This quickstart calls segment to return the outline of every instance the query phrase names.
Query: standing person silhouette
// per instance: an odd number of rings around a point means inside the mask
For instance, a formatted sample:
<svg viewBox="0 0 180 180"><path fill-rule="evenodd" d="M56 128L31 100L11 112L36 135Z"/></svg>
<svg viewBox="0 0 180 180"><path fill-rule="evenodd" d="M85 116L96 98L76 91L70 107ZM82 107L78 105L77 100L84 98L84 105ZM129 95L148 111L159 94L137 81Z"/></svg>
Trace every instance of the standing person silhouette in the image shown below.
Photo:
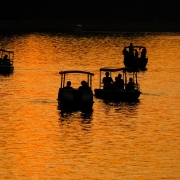
<svg viewBox="0 0 180 180"><path fill-rule="evenodd" d="M129 55L132 57L134 57L134 48L133 43L130 43L129 50Z"/></svg>

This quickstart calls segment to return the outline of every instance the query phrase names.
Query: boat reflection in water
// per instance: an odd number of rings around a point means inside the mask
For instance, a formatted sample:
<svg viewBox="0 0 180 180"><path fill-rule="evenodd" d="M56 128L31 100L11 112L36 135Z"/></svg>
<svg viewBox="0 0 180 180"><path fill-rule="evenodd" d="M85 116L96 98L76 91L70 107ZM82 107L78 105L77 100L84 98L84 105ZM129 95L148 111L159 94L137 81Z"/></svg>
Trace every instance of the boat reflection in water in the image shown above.
<svg viewBox="0 0 180 180"><path fill-rule="evenodd" d="M84 110L79 111L75 110L60 110L59 113L61 124L68 123L72 122L74 119L75 116L77 118L78 115L79 118L78 119L81 120L82 125L83 124L87 124L91 123L92 120L93 110L87 109L89 110L86 110L82 111Z"/></svg>
<svg viewBox="0 0 180 180"><path fill-rule="evenodd" d="M117 102L110 100L99 100L98 102L98 106L102 105L100 106L102 107L101 110L103 112L100 112L107 115L109 121L113 121L116 120L120 124L125 125L123 124L127 124L127 122L130 122L135 123L131 121L131 120L138 117L138 112L141 105L140 101L139 100L135 102L125 102L119 101L121 102Z"/></svg>
<svg viewBox="0 0 180 180"><path fill-rule="evenodd" d="M140 101L138 100L132 102L130 101L119 101L121 102L117 101L107 100L103 100L104 106L111 107L115 109L115 111L120 111L125 109L130 112L132 113L132 110L137 108L140 103Z"/></svg>

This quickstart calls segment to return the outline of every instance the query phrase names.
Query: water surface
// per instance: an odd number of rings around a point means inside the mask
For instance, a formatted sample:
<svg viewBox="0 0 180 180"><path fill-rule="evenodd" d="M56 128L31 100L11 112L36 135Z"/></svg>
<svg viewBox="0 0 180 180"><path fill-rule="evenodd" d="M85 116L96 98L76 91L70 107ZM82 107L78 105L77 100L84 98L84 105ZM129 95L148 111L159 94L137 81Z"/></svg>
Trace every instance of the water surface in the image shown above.
<svg viewBox="0 0 180 180"><path fill-rule="evenodd" d="M15 53L14 72L8 76L0 75L0 120L0 179L68 179L126 179L130 180L138 179L155 180L153 179L180 180L180 117L180 97L179 93L180 85L180 54L179 50L180 44L180 33L127 33L105 34L86 34L78 36L56 33L32 33L28 34L0 35L0 46ZM94 98L93 112L63 112L57 109L57 95L60 82L58 71L72 69L84 69L94 73L93 82L93 90L99 86L99 68L103 66L123 66L123 57L122 53L123 47L129 45L130 42L147 47L147 54L149 59L147 70L139 73L139 81L142 93L138 102L132 103L104 101ZM72 86L80 85L81 78L71 77Z"/></svg>

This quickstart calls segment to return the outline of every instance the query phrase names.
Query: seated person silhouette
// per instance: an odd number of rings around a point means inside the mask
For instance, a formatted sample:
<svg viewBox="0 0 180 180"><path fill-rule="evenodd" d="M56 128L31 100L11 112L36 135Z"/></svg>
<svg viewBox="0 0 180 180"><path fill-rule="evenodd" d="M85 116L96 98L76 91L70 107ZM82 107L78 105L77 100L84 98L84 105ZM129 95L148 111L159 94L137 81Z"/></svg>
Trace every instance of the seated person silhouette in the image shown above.
<svg viewBox="0 0 180 180"><path fill-rule="evenodd" d="M129 53L126 48L126 46L123 50L123 54L125 58L127 58L129 54Z"/></svg>
<svg viewBox="0 0 180 180"><path fill-rule="evenodd" d="M104 88L105 89L111 89L111 88L113 81L111 77L109 77L109 72L106 72L105 75L107 75L103 78Z"/></svg>
<svg viewBox="0 0 180 180"><path fill-rule="evenodd" d="M135 57L137 60L138 56L138 52L139 51L135 50Z"/></svg>
<svg viewBox="0 0 180 180"><path fill-rule="evenodd" d="M2 60L2 64L7 64L8 60L8 56L6 55L5 54Z"/></svg>
<svg viewBox="0 0 180 180"><path fill-rule="evenodd" d="M8 58L8 56L6 55L2 58L5 60L9 59Z"/></svg>
<svg viewBox="0 0 180 180"><path fill-rule="evenodd" d="M118 76L115 77L115 82L113 84L113 90L115 90L119 89L119 84L118 80L119 80Z"/></svg>
<svg viewBox="0 0 180 180"><path fill-rule="evenodd" d="M118 80L117 78L118 83L117 81L118 85L119 90L120 89L124 89L124 80L122 79L122 75L120 74L118 74Z"/></svg>
<svg viewBox="0 0 180 180"><path fill-rule="evenodd" d="M146 52L147 52L146 48L143 48L142 52L141 53L141 58L145 58L146 56Z"/></svg>
<svg viewBox="0 0 180 180"><path fill-rule="evenodd" d="M129 91L134 89L135 83L134 83L132 78L129 78L129 81L126 87L126 91L127 89Z"/></svg>
<svg viewBox="0 0 180 180"><path fill-rule="evenodd" d="M67 85L63 88L66 89L73 89L71 86L71 81L67 81Z"/></svg>
<svg viewBox="0 0 180 180"><path fill-rule="evenodd" d="M81 83L81 85L78 90L82 91L83 90L89 90L90 88L87 82L83 80Z"/></svg>
<svg viewBox="0 0 180 180"><path fill-rule="evenodd" d="M91 89L86 81L85 80L84 89L86 90L90 90Z"/></svg>

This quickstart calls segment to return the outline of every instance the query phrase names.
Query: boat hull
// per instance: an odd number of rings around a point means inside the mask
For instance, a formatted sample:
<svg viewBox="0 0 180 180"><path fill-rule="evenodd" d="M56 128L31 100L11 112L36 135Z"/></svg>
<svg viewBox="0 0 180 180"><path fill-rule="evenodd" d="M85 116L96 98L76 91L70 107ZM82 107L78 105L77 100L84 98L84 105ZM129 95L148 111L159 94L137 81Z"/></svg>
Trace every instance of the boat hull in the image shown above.
<svg viewBox="0 0 180 180"><path fill-rule="evenodd" d="M93 90L95 91L95 95L97 98L106 99L118 101L134 101L138 100L139 96L140 96L141 92L137 90L133 90L129 91L122 89L124 90L112 90L98 89Z"/></svg>
<svg viewBox="0 0 180 180"><path fill-rule="evenodd" d="M59 88L58 99L58 103L59 109L68 109L81 110L92 109L93 105L93 95L92 90L87 90L81 91L74 89L68 89Z"/></svg>
<svg viewBox="0 0 180 180"><path fill-rule="evenodd" d="M148 58L136 58L138 59L132 58L124 58L124 63L125 67L131 67L136 68L145 69L148 62Z"/></svg>
<svg viewBox="0 0 180 180"><path fill-rule="evenodd" d="M12 66L0 65L0 72L10 72L14 70L14 67Z"/></svg>

